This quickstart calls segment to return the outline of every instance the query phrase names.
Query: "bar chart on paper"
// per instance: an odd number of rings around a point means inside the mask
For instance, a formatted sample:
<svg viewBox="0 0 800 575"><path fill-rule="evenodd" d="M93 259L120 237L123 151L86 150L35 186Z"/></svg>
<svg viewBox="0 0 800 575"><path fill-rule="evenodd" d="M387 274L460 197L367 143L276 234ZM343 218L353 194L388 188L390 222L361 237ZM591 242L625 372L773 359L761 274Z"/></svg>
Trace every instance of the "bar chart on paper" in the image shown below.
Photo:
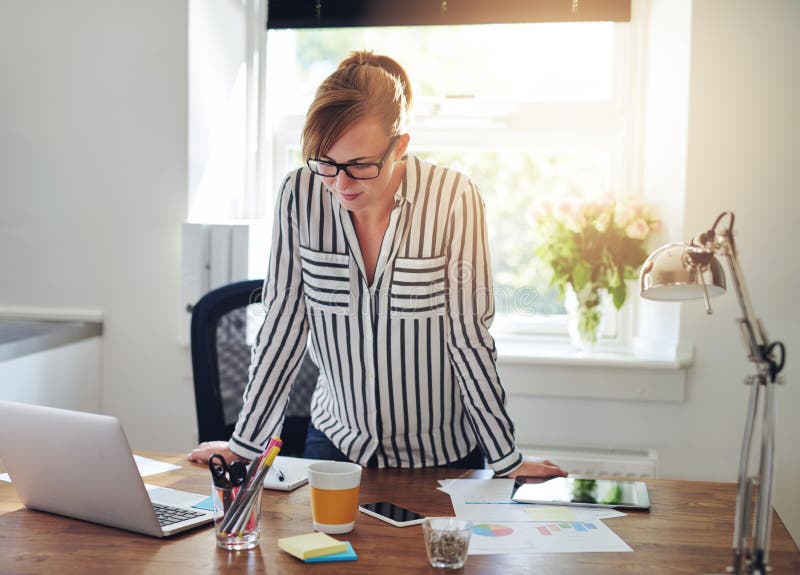
<svg viewBox="0 0 800 575"><path fill-rule="evenodd" d="M480 523L475 525L470 542L469 554L520 553L609 552L633 551L625 542L603 523L599 521L583 522L551 522L545 523L525 522L503 523Z"/></svg>
<svg viewBox="0 0 800 575"><path fill-rule="evenodd" d="M598 529L597 525L592 522L570 522L568 523L559 523L544 525L537 525L537 530L543 535L550 535L567 534L571 532L577 533L584 532L591 530Z"/></svg>
<svg viewBox="0 0 800 575"><path fill-rule="evenodd" d="M474 526L473 531L475 535L491 537L502 537L511 535L514 533L514 529L506 525L502 525L487 523L479 524Z"/></svg>

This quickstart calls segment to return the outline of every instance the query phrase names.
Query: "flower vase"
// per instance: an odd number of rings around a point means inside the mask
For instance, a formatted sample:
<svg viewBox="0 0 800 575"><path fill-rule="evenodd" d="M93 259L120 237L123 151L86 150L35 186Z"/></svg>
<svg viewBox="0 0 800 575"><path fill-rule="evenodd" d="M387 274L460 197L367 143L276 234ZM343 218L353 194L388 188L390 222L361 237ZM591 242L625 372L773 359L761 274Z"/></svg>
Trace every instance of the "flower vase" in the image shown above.
<svg viewBox="0 0 800 575"><path fill-rule="evenodd" d="M568 322L568 330L572 344L580 352L590 352L598 340L603 317L603 299L601 295L602 288L594 284L587 284L580 291L576 291L571 284L567 284L567 288L565 292L565 305Z"/></svg>

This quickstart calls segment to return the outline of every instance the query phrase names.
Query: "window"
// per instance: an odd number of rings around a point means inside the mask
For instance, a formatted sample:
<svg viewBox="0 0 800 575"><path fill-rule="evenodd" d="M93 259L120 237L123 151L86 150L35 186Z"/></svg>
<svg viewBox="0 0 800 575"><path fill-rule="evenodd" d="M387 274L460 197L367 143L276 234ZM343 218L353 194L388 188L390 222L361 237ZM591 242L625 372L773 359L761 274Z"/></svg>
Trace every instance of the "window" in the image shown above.
<svg viewBox="0 0 800 575"><path fill-rule="evenodd" d="M559 196L587 196L627 192L634 173L629 133L632 76L627 70L631 42L629 23L592 22L428 27L270 30L267 37L266 105L271 129L273 190L277 190L282 174L300 165L299 138L304 116L317 85L350 50L366 48L395 57L409 72L415 92L410 153L465 172L479 185L486 204L496 291L495 333L566 334L565 310L556 290L548 286L548 273L533 255L536 239L529 217L537 198ZM603 334L607 339L620 337L622 317Z"/></svg>

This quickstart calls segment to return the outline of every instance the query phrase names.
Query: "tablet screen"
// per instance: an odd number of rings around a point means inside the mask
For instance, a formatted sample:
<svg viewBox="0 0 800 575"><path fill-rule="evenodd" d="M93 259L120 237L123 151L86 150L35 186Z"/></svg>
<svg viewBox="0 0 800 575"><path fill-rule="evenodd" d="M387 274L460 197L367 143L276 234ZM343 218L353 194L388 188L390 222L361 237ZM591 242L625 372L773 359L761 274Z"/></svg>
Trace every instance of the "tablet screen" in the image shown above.
<svg viewBox="0 0 800 575"><path fill-rule="evenodd" d="M546 503L564 505L580 505L622 508L649 509L650 504L646 486L644 482L573 478L559 477L536 483L524 483L517 488L512 498L514 501L528 503Z"/></svg>

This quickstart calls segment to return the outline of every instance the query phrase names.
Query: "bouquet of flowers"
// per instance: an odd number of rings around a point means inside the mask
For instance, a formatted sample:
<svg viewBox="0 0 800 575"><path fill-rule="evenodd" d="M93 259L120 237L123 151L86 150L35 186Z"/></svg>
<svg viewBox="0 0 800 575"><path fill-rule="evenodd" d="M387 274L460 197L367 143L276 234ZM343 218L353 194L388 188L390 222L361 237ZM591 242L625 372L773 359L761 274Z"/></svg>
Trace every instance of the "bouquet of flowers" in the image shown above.
<svg viewBox="0 0 800 575"><path fill-rule="evenodd" d="M605 289L610 295L615 307L619 310L626 300L626 279L634 279L648 254L644 244L651 233L660 229L660 222L643 203L635 199L619 200L605 198L597 200L561 199L556 201L546 200L535 207L534 218L540 240L535 254L552 269L551 284L558 287L563 295L570 286L577 296L579 308L579 330L595 341L600 319L600 290Z"/></svg>

